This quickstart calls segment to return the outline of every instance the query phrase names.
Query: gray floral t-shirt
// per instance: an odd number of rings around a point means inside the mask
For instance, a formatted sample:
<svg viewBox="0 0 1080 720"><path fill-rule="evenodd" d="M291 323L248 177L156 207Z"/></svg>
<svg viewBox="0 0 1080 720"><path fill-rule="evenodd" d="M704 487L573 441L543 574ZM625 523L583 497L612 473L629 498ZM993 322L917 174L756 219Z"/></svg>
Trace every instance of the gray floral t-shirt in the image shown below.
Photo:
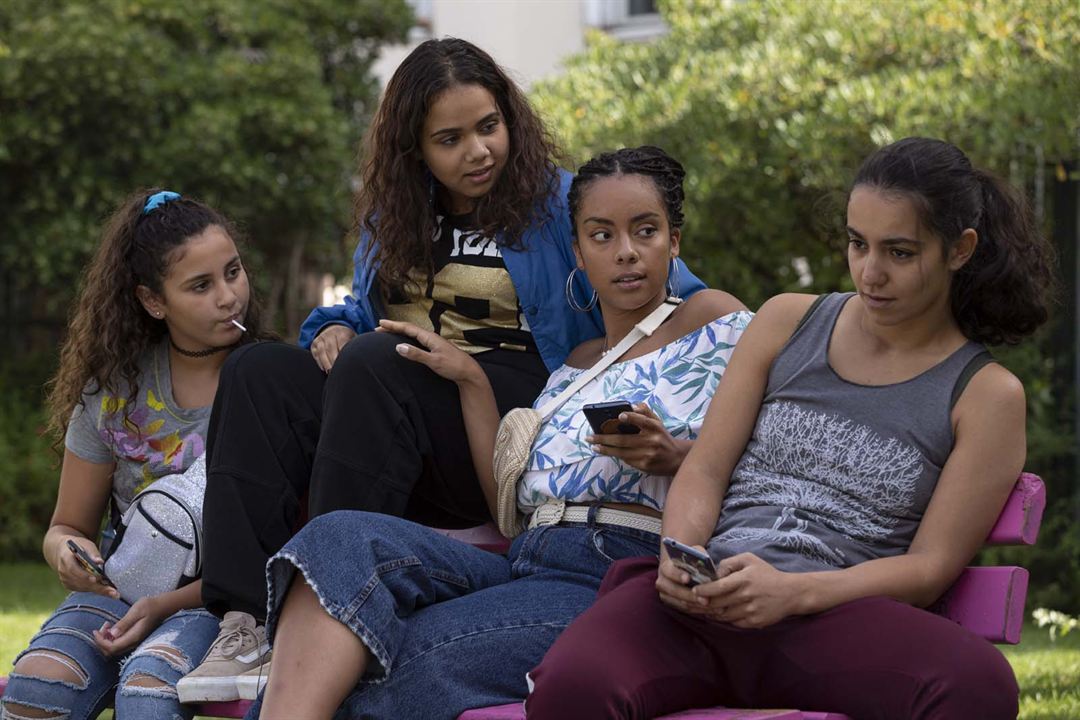
<svg viewBox="0 0 1080 720"><path fill-rule="evenodd" d="M85 461L102 464L116 461L113 479L113 495L122 512L127 507L134 495L161 477L185 471L204 451L211 406L189 409L178 408L173 398L167 338L147 352L141 360L137 397L125 421L123 411L128 402L128 389L124 385L114 395L103 390L83 396L84 405L77 405L73 411L65 439L65 447Z"/></svg>

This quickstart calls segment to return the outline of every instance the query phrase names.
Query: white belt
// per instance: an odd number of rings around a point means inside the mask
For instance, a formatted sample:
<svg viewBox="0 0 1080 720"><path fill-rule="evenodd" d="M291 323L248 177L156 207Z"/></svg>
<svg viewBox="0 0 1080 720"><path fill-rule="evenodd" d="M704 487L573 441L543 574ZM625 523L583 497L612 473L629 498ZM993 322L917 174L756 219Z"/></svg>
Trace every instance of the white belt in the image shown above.
<svg viewBox="0 0 1080 720"><path fill-rule="evenodd" d="M565 502L552 500L538 507L530 516L528 525L529 529L562 523L589 523L589 515L593 508L589 506L567 506ZM600 507L595 509L594 522L598 524L605 524L626 527L660 535L661 531L661 519L650 516L611 508Z"/></svg>

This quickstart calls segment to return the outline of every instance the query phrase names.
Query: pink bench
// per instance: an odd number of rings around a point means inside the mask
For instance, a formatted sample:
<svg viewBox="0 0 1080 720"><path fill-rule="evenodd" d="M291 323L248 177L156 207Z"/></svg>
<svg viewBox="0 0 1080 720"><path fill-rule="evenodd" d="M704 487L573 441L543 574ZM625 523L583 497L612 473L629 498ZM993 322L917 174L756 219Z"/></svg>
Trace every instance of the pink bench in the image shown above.
<svg viewBox="0 0 1080 720"><path fill-rule="evenodd" d="M931 610L956 622L992 642L1000 644L1017 644L1020 640L1028 582L1028 571L1021 567L969 567ZM1024 472L1020 477L987 541L987 545L1033 545L1037 537L1046 501L1044 485L1038 476ZM663 720L851 720L845 715L834 713L806 712L789 709L749 710L741 709L714 708L690 710L666 716ZM463 530L438 530L444 534L493 552L505 552L510 544L491 524ZM457 720L524 720L523 705L519 702L496 707L468 710ZM250 700L224 703L207 703L197 706L197 714L210 717L242 718L251 704ZM6 678L0 678L0 693L6 685Z"/></svg>

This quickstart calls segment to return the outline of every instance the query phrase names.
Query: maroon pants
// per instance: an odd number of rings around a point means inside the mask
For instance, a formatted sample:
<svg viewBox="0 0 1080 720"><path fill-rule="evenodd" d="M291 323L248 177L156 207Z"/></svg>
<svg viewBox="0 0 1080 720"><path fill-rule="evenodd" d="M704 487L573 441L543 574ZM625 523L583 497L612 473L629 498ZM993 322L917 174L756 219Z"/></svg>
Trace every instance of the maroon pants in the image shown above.
<svg viewBox="0 0 1080 720"><path fill-rule="evenodd" d="M844 713L858 720L884 718L900 720L1016 719L1019 693L1012 669L997 648L947 619L890 599L871 598L850 602L817 615L789 618L765 629L748 630L687 615L661 604L654 586L658 561L647 557L619 561L609 569L595 604L566 629L531 675L535 685L525 707L530 720L598 720L604 718L646 719L686 709L720 705L750 708L783 708Z"/></svg>

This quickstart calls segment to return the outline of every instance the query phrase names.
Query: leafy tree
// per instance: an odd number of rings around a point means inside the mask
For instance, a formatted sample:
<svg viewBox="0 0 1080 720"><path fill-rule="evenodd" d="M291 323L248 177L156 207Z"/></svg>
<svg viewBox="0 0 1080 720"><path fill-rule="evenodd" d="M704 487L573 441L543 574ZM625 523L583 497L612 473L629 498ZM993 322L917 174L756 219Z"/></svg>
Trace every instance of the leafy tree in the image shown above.
<svg viewBox="0 0 1080 720"><path fill-rule="evenodd" d="M532 95L572 156L581 161L604 149L646 143L662 146L683 162L688 172L684 257L713 285L733 292L753 308L778 291L850 289L844 257L843 206L846 187L862 159L876 147L909 134L942 137L965 149L974 161L1028 187L1047 216L1052 214L1046 166L1077 158L1080 115L1080 5L1073 0L909 0L886 2L837 0L660 0L660 10L671 32L651 44L621 43L597 32L584 52L567 62L567 73L536 85ZM1035 556L1023 555L1047 601L1072 612L1080 607L1079 530L1072 519L1078 512L1074 480L1064 471L1074 419L1067 388L1053 386L1055 370L1071 361L1041 337L1037 343L997 353L1026 383L1029 399L1029 467L1043 474L1056 501Z"/></svg>
<svg viewBox="0 0 1080 720"><path fill-rule="evenodd" d="M52 350L80 270L96 240L102 219L125 195L139 187L164 186L208 201L244 227L249 238L246 258L281 327L296 328L308 309L298 295L302 271L309 266L346 268L341 241L348 220L355 147L379 93L369 69L381 43L403 39L413 19L405 0L194 0L173 4L142 0L4 0L0 8L0 329L7 329L0 361L0 553L7 559L38 556L41 536L54 503L57 474L47 439L41 437L40 385L55 361Z"/></svg>
<svg viewBox="0 0 1080 720"><path fill-rule="evenodd" d="M8 0L0 6L0 215L3 219L0 265L23 291L47 286L56 312L67 306L73 281L95 239L102 218L117 201L136 187L158 185L196 196L216 206L246 228L263 272L257 279L270 296L272 309L285 308L287 326L298 325L296 290L304 262L331 253L342 267L340 240L347 221L355 147L379 90L369 71L381 43L403 38L413 18L404 0L192 0L181 5L140 0Z"/></svg>

